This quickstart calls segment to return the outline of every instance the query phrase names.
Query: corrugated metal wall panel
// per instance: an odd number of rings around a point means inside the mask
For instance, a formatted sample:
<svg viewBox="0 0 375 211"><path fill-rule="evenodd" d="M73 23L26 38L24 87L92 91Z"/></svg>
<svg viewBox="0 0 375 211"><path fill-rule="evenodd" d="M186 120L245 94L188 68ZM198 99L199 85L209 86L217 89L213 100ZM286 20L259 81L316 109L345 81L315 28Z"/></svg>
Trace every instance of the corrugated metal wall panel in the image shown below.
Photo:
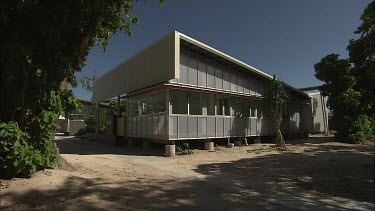
<svg viewBox="0 0 375 211"><path fill-rule="evenodd" d="M162 83L175 78L178 78L178 70L175 63L180 62L175 58L179 58L179 52L177 55L175 52L177 48L176 37L178 37L176 33L172 33L148 47L115 68L111 71L95 80L94 84L93 101L97 102L144 88L157 84Z"/></svg>

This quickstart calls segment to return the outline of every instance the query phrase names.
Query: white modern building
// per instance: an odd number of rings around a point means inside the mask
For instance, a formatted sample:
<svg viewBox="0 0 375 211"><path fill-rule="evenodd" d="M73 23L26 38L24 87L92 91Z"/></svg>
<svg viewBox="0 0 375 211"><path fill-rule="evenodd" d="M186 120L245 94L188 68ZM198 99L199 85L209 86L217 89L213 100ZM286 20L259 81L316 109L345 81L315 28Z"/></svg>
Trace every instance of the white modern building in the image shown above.
<svg viewBox="0 0 375 211"><path fill-rule="evenodd" d="M219 138L270 136L274 134L274 128L270 116L264 111L263 100L263 94L265 81L273 78L272 76L192 38L178 32L172 32L166 36L117 66L113 70L98 78L94 83L94 90L93 101L99 102L116 97L123 97L128 99L127 116L124 123L119 122L118 127L119 134L134 139L156 141L173 144L175 140L203 140ZM292 97L288 107L288 115L284 117L283 128L284 134L290 137L296 137L302 133L312 132L312 124L311 97L305 93L285 83L285 87L289 90Z"/></svg>

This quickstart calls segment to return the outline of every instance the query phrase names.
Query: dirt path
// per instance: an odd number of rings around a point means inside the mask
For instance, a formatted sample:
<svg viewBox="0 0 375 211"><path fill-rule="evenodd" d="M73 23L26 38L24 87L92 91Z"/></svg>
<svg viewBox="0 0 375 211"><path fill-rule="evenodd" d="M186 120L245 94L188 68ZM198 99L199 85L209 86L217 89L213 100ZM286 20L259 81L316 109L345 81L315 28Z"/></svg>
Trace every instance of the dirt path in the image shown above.
<svg viewBox="0 0 375 211"><path fill-rule="evenodd" d="M168 158L160 156L160 152L109 146L74 138L60 138L56 140L62 155L73 167L74 171L48 170L39 172L29 179L16 179L8 181L1 181L1 210L28 210L32 209L83 210L153 210L157 209L180 210L281 210L332 210L343 209L374 210L374 146L353 145L331 142L324 138L316 137L300 141L290 146L287 152L277 152L269 144L260 144L231 148L220 147L215 153L202 150L195 150L193 155Z"/></svg>

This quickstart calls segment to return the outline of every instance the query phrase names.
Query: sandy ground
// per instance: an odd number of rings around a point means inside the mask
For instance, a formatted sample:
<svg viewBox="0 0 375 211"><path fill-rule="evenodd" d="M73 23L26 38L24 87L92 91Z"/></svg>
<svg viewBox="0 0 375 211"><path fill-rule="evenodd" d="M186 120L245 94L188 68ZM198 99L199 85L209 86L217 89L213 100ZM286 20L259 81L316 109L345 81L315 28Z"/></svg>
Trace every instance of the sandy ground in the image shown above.
<svg viewBox="0 0 375 211"><path fill-rule="evenodd" d="M160 151L154 150L144 151L140 148L115 147L70 137L60 138L56 140L62 155L71 166L71 170L47 170L39 172L29 179L1 180L1 210L199 210L338 210L343 209L374 210L374 145L352 145L333 142L330 138L316 137L297 141L288 146L289 150L283 152L275 151L271 144L259 144L230 148L220 147L214 152L195 149L193 155L179 156L171 158L160 156Z"/></svg>

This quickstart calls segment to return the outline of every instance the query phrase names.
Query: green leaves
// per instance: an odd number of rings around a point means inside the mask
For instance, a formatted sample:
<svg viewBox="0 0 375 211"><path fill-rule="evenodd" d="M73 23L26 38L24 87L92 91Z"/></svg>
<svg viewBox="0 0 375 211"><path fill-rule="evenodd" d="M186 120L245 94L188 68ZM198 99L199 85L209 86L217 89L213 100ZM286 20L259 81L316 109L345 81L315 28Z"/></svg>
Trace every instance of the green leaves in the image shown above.
<svg viewBox="0 0 375 211"><path fill-rule="evenodd" d="M133 13L134 7L132 0L92 0L70 1L34 1L28 0L22 1L17 0L13 1L0 1L0 70L1 74L0 95L1 108L0 113L0 121L2 125L1 139L1 160L7 163L5 168L6 174L14 176L27 175L37 169L50 167L57 159L53 137L58 115L67 116L81 107L80 102L76 99L71 91L66 89L67 84L77 85L74 73L81 70L85 66L88 53L95 44L106 50L108 42L116 32L122 32L128 35L132 35L131 25L139 23L139 18ZM12 122L17 122L18 127L14 126Z"/></svg>
<svg viewBox="0 0 375 211"><path fill-rule="evenodd" d="M1 139L0 143L1 165L0 169L1 173L1 178L11 178L16 176L25 177L30 175L40 168L40 164L41 156L40 151L35 149L35 148L27 143L31 136L24 132L19 129L16 123L11 122L9 123L0 123L0 135Z"/></svg>
<svg viewBox="0 0 375 211"><path fill-rule="evenodd" d="M375 94L374 96L375 85L375 1L372 1L366 8L361 18L363 22L355 33L362 34L358 40L351 39L347 48L349 52L349 59L340 59L338 54L331 54L321 59L321 61L315 65L316 78L324 82L321 89L328 98L327 104L332 112L332 123L337 131L337 138L353 143L357 143L362 141L372 134L365 131L372 130L368 127L375 127L375 124L371 121L372 116L375 112Z"/></svg>
<svg viewBox="0 0 375 211"><path fill-rule="evenodd" d="M286 109L287 103L290 97L289 93L285 88L281 81L278 81L275 77L271 80L268 80L266 83L264 97L264 104L266 107L266 111L272 114L278 113L276 114L281 115Z"/></svg>

